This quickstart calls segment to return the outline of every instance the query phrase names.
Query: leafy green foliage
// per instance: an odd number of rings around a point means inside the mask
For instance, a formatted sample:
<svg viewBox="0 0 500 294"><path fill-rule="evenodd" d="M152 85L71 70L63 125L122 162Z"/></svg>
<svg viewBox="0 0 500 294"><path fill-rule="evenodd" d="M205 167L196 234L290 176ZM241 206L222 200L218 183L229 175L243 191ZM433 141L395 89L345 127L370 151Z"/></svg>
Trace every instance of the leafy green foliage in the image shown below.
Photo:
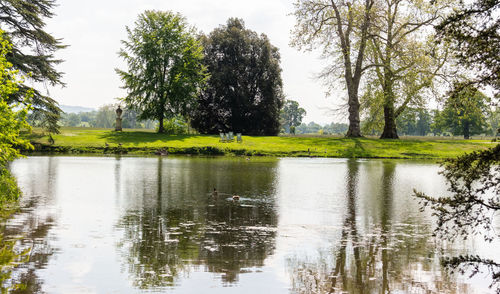
<svg viewBox="0 0 500 294"><path fill-rule="evenodd" d="M300 107L297 101L291 100L286 100L282 109L280 113L281 124L286 128L290 129L290 133L296 133L295 132L295 128L301 124L303 118L306 113L304 109ZM292 132L292 126L294 131Z"/></svg>
<svg viewBox="0 0 500 294"><path fill-rule="evenodd" d="M492 228L492 216L500 210L500 145L497 146L483 151L478 151L451 159L445 160L444 169L441 173L445 178L449 185L450 196L444 196L437 198L432 197L419 192L415 192L416 196L421 199L423 207L429 206L438 220L435 232L439 237L452 240L458 237L466 238L471 235L483 235L485 239L490 242L500 237ZM467 269L471 269L473 274L479 272L481 264L486 265L492 274L493 283L500 283L500 264L493 261L475 256L460 256L444 260L445 265L463 272ZM499 286L496 293L500 293Z"/></svg>
<svg viewBox="0 0 500 294"><path fill-rule="evenodd" d="M17 71L12 69L12 65L8 62L6 57L10 49L10 44L4 39L5 35L0 30L0 169L4 168L8 162L20 156L19 151L16 147L30 148L29 141L19 137L20 130L29 129L29 126L26 122L27 108L22 108L21 104L15 104L11 105L7 103L11 96L18 92L18 87L20 82L17 78ZM26 101L28 101L25 96Z"/></svg>
<svg viewBox="0 0 500 294"><path fill-rule="evenodd" d="M489 133L491 135L496 136L500 135L500 107L495 107L490 113L489 117L488 115Z"/></svg>
<svg viewBox="0 0 500 294"><path fill-rule="evenodd" d="M263 33L259 36L256 32L246 29L242 20L230 18L226 25L215 29L209 36L202 38L205 56L204 61L210 74L207 86L201 93L198 100L199 104L192 121L193 127L202 133L208 133L212 134L230 131L256 135L276 135L279 131L279 113L283 103L280 56L277 48L271 45L267 37Z"/></svg>
<svg viewBox="0 0 500 294"><path fill-rule="evenodd" d="M375 107L377 112L383 112L384 120L384 126L381 138L398 138L396 120L408 106L421 107L425 98L426 90L432 88L434 80L445 63L447 55L446 51L434 41L434 36L430 28L435 25L444 7L445 1L436 1L432 4L426 1L400 0L378 1L374 8L375 15L372 20L372 29L367 49L369 59L367 67L370 67L368 84L377 90L368 89L367 93L373 91L374 95L365 95L365 100L370 97L369 107Z"/></svg>
<svg viewBox="0 0 500 294"><path fill-rule="evenodd" d="M375 85L369 85L361 98L362 108L362 130L364 134L373 135L379 135L383 132L385 125L384 97L383 92L379 89L373 90ZM425 136L430 132L430 128L432 117L428 110L423 107L418 107L410 105L405 105L405 107L400 108L401 112L395 117L396 132L405 135L410 135Z"/></svg>
<svg viewBox="0 0 500 294"><path fill-rule="evenodd" d="M118 54L127 62L128 71L116 69L116 71L124 83L124 88L128 90L128 94L123 100L129 107L138 111L141 119L155 119L159 121L159 127L158 132L162 133L164 129L163 122L164 118L169 118L180 115L187 117L195 108L197 95L206 78L205 69L201 62L203 57L201 46L194 36L194 29L189 27L182 15L170 12L152 11L146 11L138 16L134 29L127 28L128 40L122 41L123 47Z"/></svg>
<svg viewBox="0 0 500 294"><path fill-rule="evenodd" d="M12 104L8 104L8 100L19 91L19 87L20 81L17 77L17 71L12 69L12 65L7 60L7 56L11 49L9 42L5 38L4 34L0 29L0 204L9 201L17 199L20 193L14 178L10 174L6 168L8 162L20 156L19 148L28 149L32 147L29 141L19 136L21 130L29 129L31 127L26 123L26 118L28 109L22 107L21 103ZM29 97L25 97L25 101L29 101Z"/></svg>
<svg viewBox="0 0 500 294"><path fill-rule="evenodd" d="M12 202L17 200L21 194L21 191L17 185L17 181L6 168L0 168L0 207L3 208L3 204Z"/></svg>
<svg viewBox="0 0 500 294"><path fill-rule="evenodd" d="M430 132L431 116L427 109L411 108L406 108L396 120L398 132L402 134L407 135L426 136Z"/></svg>
<svg viewBox="0 0 500 294"><path fill-rule="evenodd" d="M449 97L445 103L443 111L439 113L439 117L435 120L440 124L441 124L440 129L452 132L455 135L463 135L465 139L469 139L470 135L477 134L485 132L487 125L486 117L487 117L489 110L488 104L489 98L480 92L477 88L463 84L456 84L454 90L450 92Z"/></svg>
<svg viewBox="0 0 500 294"><path fill-rule="evenodd" d="M166 135L167 134L187 134L189 129L188 123L182 118L184 117L177 116L179 117L174 117L164 121L164 126Z"/></svg>
<svg viewBox="0 0 500 294"><path fill-rule="evenodd" d="M491 219L492 215L497 214L500 209L500 145L484 151L476 152L448 160L445 164L443 174L450 185L451 196L435 198L416 192L416 196L421 198L425 205L430 205L438 219L438 225L436 232L443 238L455 238L459 236L466 238L471 234L483 234L486 240L498 239L498 233L492 232ZM475 80L457 87L454 94L461 94L464 90L469 93L469 102L473 102L479 98L478 90L470 84L488 85L497 90L497 95L500 88L500 16L500 2L493 0L477 0L472 2L461 1L461 7L449 16L437 27L440 37L452 44L456 56L461 64L473 70L476 75ZM462 272L469 270L475 274L485 267L492 275L492 286L496 284L496 293L500 293L500 264L492 260L470 255L447 258L443 263L451 269L457 269ZM477 103L472 103L473 108L481 109ZM472 104L467 101L463 105Z"/></svg>
<svg viewBox="0 0 500 294"><path fill-rule="evenodd" d="M359 0L349 1L331 0L298 0L294 3L296 23L291 44L297 48L309 50L321 48L323 57L329 62L320 76L330 88L335 88L338 82L339 74L344 78L348 96L347 102L348 108L349 129L346 136L351 137L361 137L360 120L359 114L360 106L358 94L361 80L366 70L364 64L366 57L366 51L373 15L374 0Z"/></svg>
<svg viewBox="0 0 500 294"><path fill-rule="evenodd" d="M473 70L476 75L476 79L473 82L494 87L498 91L500 91L500 64L499 60L500 52L500 2L493 0L477 0L475 1L461 1L460 8L450 15L437 26L440 38L453 45L455 55L461 65Z"/></svg>
<svg viewBox="0 0 500 294"><path fill-rule="evenodd" d="M55 7L55 0L40 0L36 1L26 0L6 0L0 2L0 24L6 33L6 38L13 44L12 49L7 56L7 60L24 76L37 83L48 83L52 85L64 85L61 79L63 74L56 70L55 66L63 61L54 58L54 52L67 46L61 44L61 40L55 38L44 30L45 24L44 19L53 17L51 10ZM24 83L19 83L17 92L9 96L6 103L25 103L24 97L29 93L33 96L30 102L33 107L32 119L37 125L46 127L51 132L57 132L57 124L61 111L56 101L47 95L43 95L41 90L34 90Z"/></svg>

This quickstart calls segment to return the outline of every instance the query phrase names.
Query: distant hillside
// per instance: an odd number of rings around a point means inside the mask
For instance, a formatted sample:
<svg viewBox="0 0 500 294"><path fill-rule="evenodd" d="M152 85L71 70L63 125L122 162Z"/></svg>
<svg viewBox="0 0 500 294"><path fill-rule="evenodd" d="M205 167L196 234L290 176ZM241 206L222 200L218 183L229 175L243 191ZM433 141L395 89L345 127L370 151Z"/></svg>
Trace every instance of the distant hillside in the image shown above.
<svg viewBox="0 0 500 294"><path fill-rule="evenodd" d="M88 112L95 111L95 109L93 108L84 107L78 106L60 105L60 108L66 113L73 113Z"/></svg>

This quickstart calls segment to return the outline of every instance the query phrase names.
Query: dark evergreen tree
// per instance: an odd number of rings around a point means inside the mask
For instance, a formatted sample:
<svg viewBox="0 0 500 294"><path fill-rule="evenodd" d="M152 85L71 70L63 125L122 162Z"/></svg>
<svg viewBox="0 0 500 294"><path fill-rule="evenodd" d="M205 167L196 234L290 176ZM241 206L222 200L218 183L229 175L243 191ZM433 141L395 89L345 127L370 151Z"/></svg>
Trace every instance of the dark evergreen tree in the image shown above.
<svg viewBox="0 0 500 294"><path fill-rule="evenodd" d="M198 107L194 115L192 122L193 127L202 133L217 133L221 131L231 131L254 135L274 135L278 134L280 126L279 120L280 112L283 102L280 56L277 48L271 45L267 37L263 33L259 36L256 32L246 29L241 19L230 18L225 26L221 26L202 39L205 54L204 61L210 75L207 86L199 96Z"/></svg>
<svg viewBox="0 0 500 294"><path fill-rule="evenodd" d="M54 57L54 52L67 46L62 44L60 39L55 38L44 30L45 26L44 19L53 17L52 10L56 4L54 0L0 0L0 26L12 44L12 50L7 56L7 60L29 80L38 83L53 85L65 85L61 80L63 74L54 67L62 61ZM48 90L34 89L31 103L34 109L32 120L52 132L57 132L57 124L61 111L56 101L46 94ZM26 94L32 88L22 83L17 94L11 96L10 103L17 102L22 102Z"/></svg>

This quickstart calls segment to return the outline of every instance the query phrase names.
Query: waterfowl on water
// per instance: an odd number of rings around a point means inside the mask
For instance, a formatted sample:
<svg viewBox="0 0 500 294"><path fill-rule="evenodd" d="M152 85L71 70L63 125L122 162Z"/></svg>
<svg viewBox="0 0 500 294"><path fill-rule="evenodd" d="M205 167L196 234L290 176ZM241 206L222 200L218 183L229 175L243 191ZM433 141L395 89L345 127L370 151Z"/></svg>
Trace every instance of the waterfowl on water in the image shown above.
<svg viewBox="0 0 500 294"><path fill-rule="evenodd" d="M213 197L217 197L218 195L218 193L215 187L213 189L212 195Z"/></svg>
<svg viewBox="0 0 500 294"><path fill-rule="evenodd" d="M238 201L236 200L240 200L240 196L236 195L234 195L233 194L232 199Z"/></svg>

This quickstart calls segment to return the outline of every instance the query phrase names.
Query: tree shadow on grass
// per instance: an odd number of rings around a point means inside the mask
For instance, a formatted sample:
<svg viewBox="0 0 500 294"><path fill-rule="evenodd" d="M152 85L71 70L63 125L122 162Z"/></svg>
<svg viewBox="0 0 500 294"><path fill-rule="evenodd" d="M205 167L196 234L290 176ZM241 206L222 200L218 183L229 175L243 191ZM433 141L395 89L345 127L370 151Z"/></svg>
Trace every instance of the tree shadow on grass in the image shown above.
<svg viewBox="0 0 500 294"><path fill-rule="evenodd" d="M149 132L109 132L99 135L99 139L104 139L110 143L117 143L137 145L141 144L157 142L158 141L166 142L171 141L184 141L188 139L196 139L197 137L202 138L206 138L206 136L191 135L161 134Z"/></svg>
<svg viewBox="0 0 500 294"><path fill-rule="evenodd" d="M350 143L349 145L345 144L346 148L338 151L340 156L342 157L351 158L363 157L367 157L368 154L362 143L359 139L355 138L356 139L349 139L355 143L351 147Z"/></svg>

